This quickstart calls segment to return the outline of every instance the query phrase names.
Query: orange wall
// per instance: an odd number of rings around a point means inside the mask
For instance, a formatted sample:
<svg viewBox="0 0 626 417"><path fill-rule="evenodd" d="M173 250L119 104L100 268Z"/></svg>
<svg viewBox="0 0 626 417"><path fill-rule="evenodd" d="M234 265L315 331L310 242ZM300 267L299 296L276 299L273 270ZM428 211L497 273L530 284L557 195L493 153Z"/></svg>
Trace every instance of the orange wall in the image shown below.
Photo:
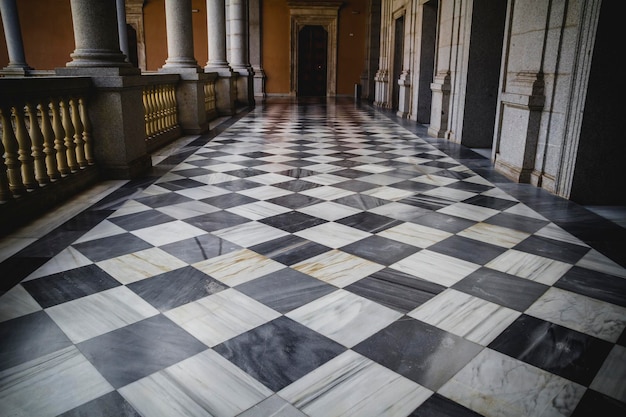
<svg viewBox="0 0 626 417"><path fill-rule="evenodd" d="M262 67L267 77L266 84L266 93L271 94L289 94L290 84L290 59L289 55L290 47L290 18L287 0L264 0L262 12ZM338 32L337 92L340 95L352 95L354 91L354 84L359 82L365 63L366 33L367 18L366 13L366 0L346 0L339 11Z"/></svg>
<svg viewBox="0 0 626 417"><path fill-rule="evenodd" d="M58 0L54 1L44 0L18 0L17 5L24 46L24 50L27 64L38 70L51 70L58 67L64 67L71 59L70 55L75 49L71 12L69 0ZM8 55L3 27L0 33L0 69L8 65Z"/></svg>

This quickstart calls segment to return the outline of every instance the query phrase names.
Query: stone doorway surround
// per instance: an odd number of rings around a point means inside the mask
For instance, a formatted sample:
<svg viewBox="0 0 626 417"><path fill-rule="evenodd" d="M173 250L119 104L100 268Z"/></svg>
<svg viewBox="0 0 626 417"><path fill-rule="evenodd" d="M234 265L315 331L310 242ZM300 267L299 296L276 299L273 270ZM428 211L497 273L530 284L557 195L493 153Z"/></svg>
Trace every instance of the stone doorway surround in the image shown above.
<svg viewBox="0 0 626 417"><path fill-rule="evenodd" d="M298 68L298 37L302 28L309 25L313 25L322 26L326 31L328 35L327 58L327 97L334 97L336 93L337 71L337 34L338 12L344 1L338 0L317 1L313 0L289 0L287 3L290 11L290 96L297 96Z"/></svg>

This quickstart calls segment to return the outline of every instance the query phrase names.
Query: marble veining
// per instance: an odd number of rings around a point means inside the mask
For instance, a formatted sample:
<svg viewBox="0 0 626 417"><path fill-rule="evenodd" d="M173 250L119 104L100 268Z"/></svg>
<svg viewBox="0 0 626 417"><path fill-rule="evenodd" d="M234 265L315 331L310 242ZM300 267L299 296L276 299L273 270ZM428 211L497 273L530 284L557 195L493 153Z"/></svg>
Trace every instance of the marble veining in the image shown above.
<svg viewBox="0 0 626 417"><path fill-rule="evenodd" d="M558 281L572 266L566 263L536 255L530 254L512 249L505 252L485 265L486 267L513 275L528 279L548 285L551 285Z"/></svg>
<svg viewBox="0 0 626 417"><path fill-rule="evenodd" d="M113 258L95 263L103 270L123 284L127 284L179 268L186 266L186 263L158 248L152 248Z"/></svg>
<svg viewBox="0 0 626 417"><path fill-rule="evenodd" d="M393 227L378 233L378 235L384 237L422 248L426 248L453 235L447 232L429 227L407 222Z"/></svg>
<svg viewBox="0 0 626 417"><path fill-rule="evenodd" d="M384 268L384 266L337 250L332 250L296 264L291 267L300 272L305 273L321 280L339 287L343 287L352 283L359 279L378 271Z"/></svg>
<svg viewBox="0 0 626 417"><path fill-rule="evenodd" d="M230 286L235 286L286 267L280 263L261 255L247 249L242 249L227 254L193 264L192 266Z"/></svg>
<svg viewBox="0 0 626 417"><path fill-rule="evenodd" d="M480 268L480 266L466 261L425 249L389 266L390 268L445 286L451 286L471 273Z"/></svg>

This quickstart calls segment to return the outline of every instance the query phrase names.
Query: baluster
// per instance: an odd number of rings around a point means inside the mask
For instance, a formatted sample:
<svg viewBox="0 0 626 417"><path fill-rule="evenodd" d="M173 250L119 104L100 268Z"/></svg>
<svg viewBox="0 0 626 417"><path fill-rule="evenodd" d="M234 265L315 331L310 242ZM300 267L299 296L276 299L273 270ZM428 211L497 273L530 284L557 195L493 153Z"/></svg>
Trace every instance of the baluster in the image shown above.
<svg viewBox="0 0 626 417"><path fill-rule="evenodd" d="M151 134L149 138L153 138L157 133L156 107L155 94L156 93L155 86L151 86L149 92L148 98L150 113L149 111L150 118L150 122L149 122Z"/></svg>
<svg viewBox="0 0 626 417"><path fill-rule="evenodd" d="M26 105L26 109L28 114L30 129L30 137L32 144L32 156L34 159L34 166L35 178L39 184L46 184L50 182L50 179L47 173L45 162L45 154L43 151L43 144L44 142L43 135L40 129L38 121L37 107L32 104L29 101Z"/></svg>
<svg viewBox="0 0 626 417"><path fill-rule="evenodd" d="M175 92L175 87L174 85L170 85L170 93L171 109L172 119L171 124L172 128L176 127L178 125L177 108L177 104Z"/></svg>
<svg viewBox="0 0 626 417"><path fill-rule="evenodd" d="M59 103L61 111L62 120L62 124L65 130L65 136L64 141L66 148L67 160L68 166L72 172L78 170L79 168L76 158L76 146L74 142L74 129L71 118L69 112L69 108L68 104L65 99L61 99Z"/></svg>
<svg viewBox="0 0 626 417"><path fill-rule="evenodd" d="M12 194L10 190L8 177L7 176L7 167L3 158L0 157L0 202L4 202L9 200L12 198ZM1 139L0 142L0 154L3 155L5 154L5 150ZM4 126L3 125L4 121L0 125ZM0 108L0 114L2 111ZM7 127L5 125L3 129Z"/></svg>
<svg viewBox="0 0 626 417"><path fill-rule="evenodd" d="M25 121L24 107L21 105L13 106L13 113L15 118L16 136L18 143L18 158L21 163L22 182L27 189L35 189L39 185L35 178L34 165L34 159L32 153L32 144L26 128Z"/></svg>
<svg viewBox="0 0 626 417"><path fill-rule="evenodd" d="M59 171L63 176L71 173L71 172L68 166L67 157L67 150L65 144L65 131L61 119L58 103L56 99L50 99L50 107L52 111L52 116L53 122L52 124L55 137L54 141L55 145L57 160L57 164Z"/></svg>
<svg viewBox="0 0 626 417"><path fill-rule="evenodd" d="M85 99L81 97L78 99L79 111L79 115L82 122L83 128L83 133L84 153L86 161L88 165L92 165L95 163L93 155L92 142L91 130L91 126L86 107Z"/></svg>
<svg viewBox="0 0 626 417"><path fill-rule="evenodd" d="M26 187L24 187L20 170L20 162L18 158L18 142L15 136L11 119L11 111L10 107L2 107L0 110L0 116L2 121L3 131L2 140L4 147L4 153L7 176L9 184L9 188L14 195L20 195L26 192Z"/></svg>
<svg viewBox="0 0 626 417"><path fill-rule="evenodd" d="M55 138L50 119L49 106L45 104L41 103L38 106L41 116L41 129L43 134L44 146L44 152L46 156L46 161L47 173L50 179L54 180L62 178L57 166L57 152L54 146L54 142Z"/></svg>
<svg viewBox="0 0 626 417"><path fill-rule="evenodd" d="M159 84L158 89L157 99L158 119L158 132L163 133L166 129L165 114L164 91L164 86Z"/></svg>
<svg viewBox="0 0 626 417"><path fill-rule="evenodd" d="M145 128L144 126L146 139L150 137L151 132L150 131L149 121L150 117L149 118L150 113L149 110L148 93L148 89L147 87L143 89L142 94L142 98L144 110L144 120Z"/></svg>
<svg viewBox="0 0 626 417"><path fill-rule="evenodd" d="M165 118L166 130L171 130L174 126L173 120L172 105L172 94L171 96L172 89L172 85L164 85L164 96Z"/></svg>
<svg viewBox="0 0 626 417"><path fill-rule="evenodd" d="M79 167L83 167L87 166L87 161L85 155L85 143L83 138L84 128L80 116L79 112L78 99L73 97L69 99L69 103L71 110L71 119L75 132L73 137L74 139L76 160Z"/></svg>

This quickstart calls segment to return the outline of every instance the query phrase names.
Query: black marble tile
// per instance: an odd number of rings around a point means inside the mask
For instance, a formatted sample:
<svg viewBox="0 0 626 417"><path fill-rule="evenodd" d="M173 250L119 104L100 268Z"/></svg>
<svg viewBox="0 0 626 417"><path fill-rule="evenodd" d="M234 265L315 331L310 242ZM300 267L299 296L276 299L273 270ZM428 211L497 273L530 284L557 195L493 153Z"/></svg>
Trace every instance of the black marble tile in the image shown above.
<svg viewBox="0 0 626 417"><path fill-rule="evenodd" d="M447 238L428 247L427 249L440 253L480 265L484 265L508 250L507 248L456 235Z"/></svg>
<svg viewBox="0 0 626 417"><path fill-rule="evenodd" d="M142 417L116 390L111 392L57 416L60 417Z"/></svg>
<svg viewBox="0 0 626 417"><path fill-rule="evenodd" d="M478 195L467 199L463 201L463 203L470 204L502 211L507 209L513 206L518 204L518 202L489 196L482 195Z"/></svg>
<svg viewBox="0 0 626 417"><path fill-rule="evenodd" d="M390 201L366 195L360 194L355 194L333 200L333 202L341 204L355 208L363 210L367 210L382 206L386 204L390 203Z"/></svg>
<svg viewBox="0 0 626 417"><path fill-rule="evenodd" d="M175 174L189 178L194 177L206 175L210 173L210 171L206 169L202 168L188 168L190 169L179 170L175 171Z"/></svg>
<svg viewBox="0 0 626 417"><path fill-rule="evenodd" d="M337 288L324 282L290 268L285 268L278 271L242 284L236 287L237 290L281 313L285 314L292 310L308 303L318 298L337 290Z"/></svg>
<svg viewBox="0 0 626 417"><path fill-rule="evenodd" d="M455 203L455 201L437 197L421 194L417 194L400 200L397 202L435 211L443 208Z"/></svg>
<svg viewBox="0 0 626 417"><path fill-rule="evenodd" d="M345 351L345 347L306 327L286 317L282 316L274 320L233 338L214 347L216 351L273 391L278 391Z"/></svg>
<svg viewBox="0 0 626 417"><path fill-rule="evenodd" d="M141 239L129 233L125 233L117 235L93 240L74 244L73 247L92 261L97 262L107 259L113 258L153 247L153 246Z"/></svg>
<svg viewBox="0 0 626 417"><path fill-rule="evenodd" d="M220 183L218 187L231 191L241 191L250 189L262 186L262 184L250 180L242 179L239 179Z"/></svg>
<svg viewBox="0 0 626 417"><path fill-rule="evenodd" d="M258 220L259 222L285 231L292 233L318 225L325 223L328 221L303 213L294 211L284 213Z"/></svg>
<svg viewBox="0 0 626 417"><path fill-rule="evenodd" d="M532 281L483 267L464 278L452 286L452 288L518 311L524 311L542 295L548 288L548 286Z"/></svg>
<svg viewBox="0 0 626 417"><path fill-rule="evenodd" d="M187 178L185 179L181 179L167 182L163 182L156 184L159 186L166 189L173 191L182 190L199 187L206 186L206 184L192 179Z"/></svg>
<svg viewBox="0 0 626 417"><path fill-rule="evenodd" d="M322 185L308 181L299 179L295 179L290 181L274 184L273 186L291 191L296 193L310 189L319 187Z"/></svg>
<svg viewBox="0 0 626 417"><path fill-rule="evenodd" d="M477 222L470 220L437 212L433 212L424 215L412 221L414 223L452 233L457 233L476 224Z"/></svg>
<svg viewBox="0 0 626 417"><path fill-rule="evenodd" d="M299 167L297 167L289 170L276 172L278 174L292 177L296 179L303 178L313 175L317 175L320 173L313 171L309 170ZM297 166L292 164L296 161L288 161L288 165ZM307 165L311 165L311 162L305 161Z"/></svg>
<svg viewBox="0 0 626 417"><path fill-rule="evenodd" d="M364 164L353 161L344 161L350 163L350 168L332 172L332 174L350 179L356 179L371 175L371 173L353 169L349 169L355 166L363 165ZM334 163L336 165L338 164ZM344 166L346 165L341 165Z"/></svg>
<svg viewBox="0 0 626 417"><path fill-rule="evenodd" d="M528 315L521 315L511 325L489 344L490 348L588 387L592 381L614 344Z"/></svg>
<svg viewBox="0 0 626 417"><path fill-rule="evenodd" d="M420 248L380 236L374 235L365 238L341 248L341 251L384 265L388 266L420 250Z"/></svg>
<svg viewBox="0 0 626 417"><path fill-rule="evenodd" d="M454 168L460 166L458 165L460 164L441 161L430 161L432 162L427 162L420 165L440 168L447 169Z"/></svg>
<svg viewBox="0 0 626 417"><path fill-rule="evenodd" d="M51 257L24 257L12 256L0 263L0 270L2 273L2 279L0 279L0 296L12 288L29 275L51 259Z"/></svg>
<svg viewBox="0 0 626 417"><path fill-rule="evenodd" d="M476 193L482 193L495 188L494 186L490 186L466 181L458 181L451 184L444 186L447 188L458 190L466 191ZM460 172L455 174L461 174Z"/></svg>
<svg viewBox="0 0 626 417"><path fill-rule="evenodd" d="M386 268L347 286L344 289L351 292L403 313L407 313L429 300L447 288L429 281L423 280L402 272Z"/></svg>
<svg viewBox="0 0 626 417"><path fill-rule="evenodd" d="M79 343L77 347L114 388L119 388L190 357L208 348L164 316L158 315Z"/></svg>
<svg viewBox="0 0 626 417"><path fill-rule="evenodd" d="M331 250L331 248L325 246L305 239L294 235L287 235L247 248L281 263L289 266Z"/></svg>
<svg viewBox="0 0 626 417"><path fill-rule="evenodd" d="M218 211L211 213L202 215L186 219L184 221L189 224L206 231L211 232L243 224L250 221L250 219L225 211Z"/></svg>
<svg viewBox="0 0 626 417"><path fill-rule="evenodd" d="M184 196L175 192L168 193L136 198L136 201L150 207L154 208L158 208L170 205L173 205L191 201L193 201L193 199Z"/></svg>
<svg viewBox="0 0 626 417"><path fill-rule="evenodd" d="M484 348L479 345L430 325L405 316L354 347L353 350L431 390L436 391L462 368Z"/></svg>
<svg viewBox="0 0 626 417"><path fill-rule="evenodd" d="M84 234L84 231L68 230L57 228L51 232L26 247L17 253L17 256L22 257L29 257L33 258L40 257L54 257L68 246L79 238Z"/></svg>
<svg viewBox="0 0 626 417"><path fill-rule="evenodd" d="M108 220L112 223L128 231L137 230L143 228L162 224L176 220L176 219L168 215L157 210L149 210L140 212L109 218Z"/></svg>
<svg viewBox="0 0 626 417"><path fill-rule="evenodd" d="M425 401L415 410L407 417L482 417L482 415L475 412L436 393L435 393Z"/></svg>
<svg viewBox="0 0 626 417"><path fill-rule="evenodd" d="M325 201L314 197L304 195L302 194L297 193L278 197L267 200L268 202L292 209L294 210L311 205L320 203Z"/></svg>
<svg viewBox="0 0 626 417"><path fill-rule="evenodd" d="M553 286L590 297L621 306L626 308L626 279L579 267L574 266L563 275Z"/></svg>
<svg viewBox="0 0 626 417"><path fill-rule="evenodd" d="M211 258L229 253L242 248L240 246L227 240L225 240L209 234L204 235L198 236L180 241L175 242L159 247L161 249L178 258L190 264L196 263Z"/></svg>
<svg viewBox="0 0 626 417"><path fill-rule="evenodd" d="M430 184L423 183L407 179L407 180L392 184L390 187L395 188L401 189L406 191L410 191L420 193L431 190L438 187L437 186Z"/></svg>
<svg viewBox="0 0 626 417"><path fill-rule="evenodd" d="M626 413L626 403L620 401L600 393L591 389L587 389L571 415L571 417L584 417L597 416L599 415L603 417L623 417Z"/></svg>
<svg viewBox="0 0 626 417"><path fill-rule="evenodd" d="M230 171L224 172L224 174L230 175L241 178L247 178L259 175L263 175L268 173L265 171L260 170L253 168L248 167L244 168ZM235 163L238 164L238 162Z"/></svg>
<svg viewBox="0 0 626 417"><path fill-rule="evenodd" d="M431 174L436 176L462 180L463 180L471 177L475 175L472 173L457 171L443 170L442 171L438 171ZM428 165L430 164L426 164L424 165Z"/></svg>
<svg viewBox="0 0 626 417"><path fill-rule="evenodd" d="M261 151L252 151L254 152L250 152L242 154L240 155L251 158L256 159L260 158L273 156L273 154Z"/></svg>
<svg viewBox="0 0 626 417"><path fill-rule="evenodd" d="M335 221L338 223L371 233L377 233L403 223L402 221L370 212L361 212Z"/></svg>
<svg viewBox="0 0 626 417"><path fill-rule="evenodd" d="M587 254L590 248L570 243L533 235L524 240L514 247L513 249L541 256L568 263L574 264L580 260L583 256Z"/></svg>
<svg viewBox="0 0 626 417"><path fill-rule="evenodd" d="M133 291L157 309L162 312L172 309L181 305L189 303L218 292L228 288L226 285L193 267L189 266L177 269L149 278L128 284L127 287Z"/></svg>
<svg viewBox="0 0 626 417"><path fill-rule="evenodd" d="M65 334L43 310L0 323L0 371L4 370L70 346L73 344Z"/></svg>
<svg viewBox="0 0 626 417"><path fill-rule="evenodd" d="M233 192L229 193L207 198L200 200L200 201L222 209L225 209L245 204L253 203L259 200L240 194Z"/></svg>
<svg viewBox="0 0 626 417"><path fill-rule="evenodd" d="M339 188L346 190L357 192L362 192L374 188L378 187L378 185L357 180L350 180L337 183L332 186Z"/></svg>
<svg viewBox="0 0 626 417"><path fill-rule="evenodd" d="M508 213L501 213L484 220L485 223L504 227L528 233L534 233L550 223L549 221Z"/></svg>
<svg viewBox="0 0 626 417"><path fill-rule="evenodd" d="M39 304L44 308L46 308L121 285L119 282L94 264L89 265L53 274L48 276L23 282L22 285Z"/></svg>
<svg viewBox="0 0 626 417"><path fill-rule="evenodd" d="M87 232L104 220L115 211L111 210L96 210L88 209L85 211L80 213L59 226L59 230Z"/></svg>

